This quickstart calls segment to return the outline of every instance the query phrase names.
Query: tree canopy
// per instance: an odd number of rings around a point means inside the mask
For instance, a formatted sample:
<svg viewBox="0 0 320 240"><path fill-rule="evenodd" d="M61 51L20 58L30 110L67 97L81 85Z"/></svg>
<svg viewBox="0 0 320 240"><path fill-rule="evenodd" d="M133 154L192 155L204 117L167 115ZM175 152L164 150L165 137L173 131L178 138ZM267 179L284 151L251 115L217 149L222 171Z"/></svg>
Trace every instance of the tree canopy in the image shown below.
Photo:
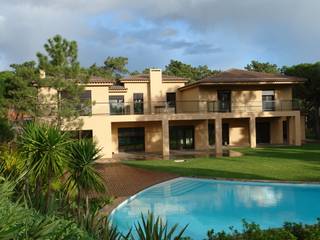
<svg viewBox="0 0 320 240"><path fill-rule="evenodd" d="M216 73L220 71L215 70L211 70L207 65L200 65L196 67L193 66L189 64L187 64L177 60L171 60L169 64L165 66L164 74L172 75L180 77L184 77L189 79L192 81L196 81L201 79L205 77Z"/></svg>
<svg viewBox="0 0 320 240"><path fill-rule="evenodd" d="M317 138L320 139L320 121L319 117L320 111L320 61L313 64L309 63L305 63L296 65L289 67L283 67L283 72L287 75L305 78L308 80L303 84L299 85L294 88L294 95L299 98L303 99L307 114L309 115L308 124L315 133Z"/></svg>
<svg viewBox="0 0 320 240"><path fill-rule="evenodd" d="M129 58L121 56L115 57L110 57L110 56L105 59L104 64L103 66L98 66L95 64L91 65L88 70L89 74L93 76L97 76L104 77L116 80L118 80L130 71L127 69L128 59Z"/></svg>
<svg viewBox="0 0 320 240"><path fill-rule="evenodd" d="M280 70L276 64L274 64L267 62L261 62L254 60L252 60L251 63L246 65L245 68L246 69L249 71L263 72L270 73L280 73Z"/></svg>
<svg viewBox="0 0 320 240"><path fill-rule="evenodd" d="M53 94L49 99L44 96L41 97L41 107L45 108L46 114L50 116L53 122L60 126L62 125L62 119L65 119L73 125L81 126L81 121L76 121L80 113L79 107L82 103L81 100L81 96L84 90L84 86L78 83L86 83L88 80L88 75L81 70L77 57L78 57L78 49L76 41L70 41L61 37L60 35L57 35L52 38L48 38L48 43L44 44L45 53L37 53L38 61L38 70L44 70L46 74L45 78L42 82L42 86L52 88L56 90L56 94Z"/></svg>
<svg viewBox="0 0 320 240"><path fill-rule="evenodd" d="M12 71L5 71L0 74L1 88L3 92L0 100L2 107L3 113L3 117L9 114L12 116L9 116L15 120L19 120L26 116L34 117L36 115L37 91L36 85L39 81L39 74L36 65L35 61L30 61L19 64L13 64L9 66L14 70Z"/></svg>

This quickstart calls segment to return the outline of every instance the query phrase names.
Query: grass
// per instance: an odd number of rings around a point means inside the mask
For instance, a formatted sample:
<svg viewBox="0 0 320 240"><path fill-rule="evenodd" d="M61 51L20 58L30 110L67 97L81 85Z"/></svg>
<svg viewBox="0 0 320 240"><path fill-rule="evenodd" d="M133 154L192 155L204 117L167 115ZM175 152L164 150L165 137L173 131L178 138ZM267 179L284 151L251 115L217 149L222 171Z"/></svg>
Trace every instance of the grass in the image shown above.
<svg viewBox="0 0 320 240"><path fill-rule="evenodd" d="M183 176L194 176L214 178L254 179L263 180L303 181L320 181L320 144L308 144L301 147L290 146L282 147L269 147L252 149L248 148L242 148L234 149L244 154L240 157L200 158L189 159L187 162L177 163L171 160L158 160L136 161L126 161L125 164L136 167L165 172L171 172Z"/></svg>

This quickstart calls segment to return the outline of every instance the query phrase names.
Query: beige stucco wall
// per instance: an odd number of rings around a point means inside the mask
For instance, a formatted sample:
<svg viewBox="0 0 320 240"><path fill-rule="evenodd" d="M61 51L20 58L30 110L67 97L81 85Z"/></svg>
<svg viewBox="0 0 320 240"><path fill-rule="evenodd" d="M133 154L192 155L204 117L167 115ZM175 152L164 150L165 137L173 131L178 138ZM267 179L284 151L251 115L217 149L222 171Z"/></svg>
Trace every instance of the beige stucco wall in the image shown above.
<svg viewBox="0 0 320 240"><path fill-rule="evenodd" d="M247 146L250 144L249 125L249 119L227 119L222 121L224 122L222 123L228 123L229 125L229 145L232 146Z"/></svg>
<svg viewBox="0 0 320 240"><path fill-rule="evenodd" d="M261 100L262 102L262 91L260 90L255 90L233 89L231 95L232 103L231 107L232 111L241 111L250 112L261 111L262 109Z"/></svg>
<svg viewBox="0 0 320 240"><path fill-rule="evenodd" d="M179 96L180 100L181 101L177 102L177 113L188 113L199 112L200 106L199 102L200 98L200 92L199 87L194 87L196 88L189 89L186 91L182 91Z"/></svg>
<svg viewBox="0 0 320 240"><path fill-rule="evenodd" d="M286 118L284 117L280 117L278 118L274 118L270 119L270 140L271 144L283 144L284 139L283 138L283 121L286 121Z"/></svg>
<svg viewBox="0 0 320 240"><path fill-rule="evenodd" d="M109 104L107 104L108 100L108 93L109 89L108 86L88 86L90 87L85 87L85 90L90 90L91 92L92 101L94 105L92 107L92 115L103 115L108 113L109 111Z"/></svg>

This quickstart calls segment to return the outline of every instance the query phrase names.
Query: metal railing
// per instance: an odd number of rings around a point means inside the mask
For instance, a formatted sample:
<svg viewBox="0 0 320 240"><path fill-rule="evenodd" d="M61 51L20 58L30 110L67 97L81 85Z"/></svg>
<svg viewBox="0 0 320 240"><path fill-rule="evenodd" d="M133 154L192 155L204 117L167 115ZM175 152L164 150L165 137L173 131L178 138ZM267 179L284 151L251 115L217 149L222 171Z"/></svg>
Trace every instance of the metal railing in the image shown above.
<svg viewBox="0 0 320 240"><path fill-rule="evenodd" d="M184 101L169 102L163 101L141 102L143 101L135 102L94 102L88 105L83 105L81 104L74 109L79 113L80 116L105 115L138 115L161 114L199 113L212 113L245 112L262 112L285 111L293 111L304 110L301 108L302 104L299 100L264 101L248 101L244 102L238 101L229 102L221 101L213 101L190 100ZM40 104L41 109L47 110L48 115L55 115L58 107L57 104L51 103L46 104Z"/></svg>
<svg viewBox="0 0 320 240"><path fill-rule="evenodd" d="M112 115L129 115L136 114L134 115L153 114L162 114L166 113L170 114L185 113L215 113L219 112L223 113L230 112L261 112L284 111L289 111L300 110L300 102L296 100L268 101L252 101L244 102L236 101L232 102L214 101L202 101L183 101L169 102L163 101L141 102L119 102L101 103L97 103L93 108L93 114L95 113L94 108L100 108L99 105L104 105L107 114Z"/></svg>

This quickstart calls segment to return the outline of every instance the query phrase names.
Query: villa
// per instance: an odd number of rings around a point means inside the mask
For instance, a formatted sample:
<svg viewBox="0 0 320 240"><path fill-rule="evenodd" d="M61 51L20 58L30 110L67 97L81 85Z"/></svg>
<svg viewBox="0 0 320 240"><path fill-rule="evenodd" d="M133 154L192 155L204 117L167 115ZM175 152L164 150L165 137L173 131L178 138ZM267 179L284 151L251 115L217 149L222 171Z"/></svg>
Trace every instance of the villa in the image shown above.
<svg viewBox="0 0 320 240"><path fill-rule="evenodd" d="M233 69L208 77L188 85L188 79L178 77L163 75L161 69L150 69L149 74L144 74L129 76L121 79L122 86L116 85L111 81L103 78L92 77L86 86L83 98L94 102L91 108L84 111L81 117L83 121L82 136L94 137L102 148L103 158L112 158L113 154L121 152L133 152L160 153L164 156L168 156L171 150L177 149L182 150L186 149L203 150L215 149L216 154L222 154L222 145L235 146L248 146L255 148L257 144L286 144L299 146L305 139L305 119L300 111L298 102L292 98L292 89L294 85L303 83L304 79L275 74L264 73Z"/></svg>

